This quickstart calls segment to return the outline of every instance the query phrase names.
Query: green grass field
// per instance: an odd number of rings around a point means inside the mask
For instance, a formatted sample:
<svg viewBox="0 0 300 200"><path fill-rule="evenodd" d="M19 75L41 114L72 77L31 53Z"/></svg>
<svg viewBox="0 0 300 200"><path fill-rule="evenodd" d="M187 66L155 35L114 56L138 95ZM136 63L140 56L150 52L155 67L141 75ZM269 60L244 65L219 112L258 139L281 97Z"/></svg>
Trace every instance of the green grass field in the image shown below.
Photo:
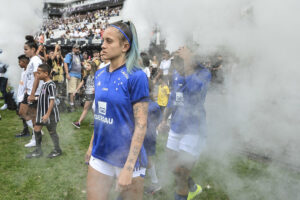
<svg viewBox="0 0 300 200"><path fill-rule="evenodd" d="M22 130L22 123L14 111L5 110L1 111L2 119L0 122L0 183L0 200L58 200L62 199L73 200L86 199L86 181L87 167L84 163L84 156L88 146L93 128L90 124L92 117L91 112L82 125L80 129L76 129L70 124L81 115L81 109L75 112L61 114L61 121L58 125L58 130L63 156L52 159L47 159L46 156L52 149L52 142L47 131L43 129L45 133L42 144L44 156L38 159L25 159L26 154L33 149L23 147L31 138L15 138L14 135ZM241 180L246 180L237 190L233 190L228 187L226 174L218 162L209 158L209 156L203 155L193 171L193 176L195 180L203 186L210 185L212 189L205 189L203 193L195 199L202 200L226 200L233 196L245 192L250 195L248 199L270 199L262 194L257 193L256 188L253 184L258 177L263 177L273 179L268 172L267 165L253 161L243 157L238 157L233 160L230 165L231 173ZM173 182L171 178L170 180L165 182L163 190L159 193L152 196L145 195L144 199L155 200L166 200L173 199ZM163 154L167 135L159 135L158 140L157 151L159 156ZM158 169L165 165L160 157L155 158L160 161L156 164ZM112 190L112 199L115 199L116 195ZM158 176L164 176L159 171Z"/></svg>

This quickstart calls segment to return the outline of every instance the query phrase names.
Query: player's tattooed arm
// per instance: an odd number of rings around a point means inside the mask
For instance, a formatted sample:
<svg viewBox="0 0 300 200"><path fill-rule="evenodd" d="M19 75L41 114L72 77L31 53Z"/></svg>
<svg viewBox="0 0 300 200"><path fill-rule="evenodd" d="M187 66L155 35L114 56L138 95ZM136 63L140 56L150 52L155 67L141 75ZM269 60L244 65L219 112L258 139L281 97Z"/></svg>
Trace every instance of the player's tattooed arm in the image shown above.
<svg viewBox="0 0 300 200"><path fill-rule="evenodd" d="M148 106L148 102L138 102L133 105L135 127L133 135L129 153L125 164L126 168L128 171L132 171L133 169L141 149L143 143L147 128L147 124Z"/></svg>

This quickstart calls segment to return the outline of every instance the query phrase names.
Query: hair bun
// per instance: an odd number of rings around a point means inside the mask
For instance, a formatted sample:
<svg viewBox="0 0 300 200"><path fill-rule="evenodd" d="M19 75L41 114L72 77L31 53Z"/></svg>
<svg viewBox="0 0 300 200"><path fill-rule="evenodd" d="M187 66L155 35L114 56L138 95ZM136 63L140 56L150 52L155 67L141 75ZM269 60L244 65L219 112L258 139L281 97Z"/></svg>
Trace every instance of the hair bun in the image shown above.
<svg viewBox="0 0 300 200"><path fill-rule="evenodd" d="M27 42L35 42L34 37L32 35L28 35L24 38L27 40L29 41Z"/></svg>

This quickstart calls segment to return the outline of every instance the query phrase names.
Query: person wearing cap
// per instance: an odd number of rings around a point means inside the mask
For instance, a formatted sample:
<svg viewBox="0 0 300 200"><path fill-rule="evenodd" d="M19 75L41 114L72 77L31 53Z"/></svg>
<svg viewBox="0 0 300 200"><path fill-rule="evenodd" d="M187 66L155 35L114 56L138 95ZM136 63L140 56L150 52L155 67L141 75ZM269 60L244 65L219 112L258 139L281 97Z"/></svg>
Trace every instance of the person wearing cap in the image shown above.
<svg viewBox="0 0 300 200"><path fill-rule="evenodd" d="M83 56L80 54L79 45L75 44L73 47L72 52L69 53L65 56L64 61L64 68L66 73L66 77L68 82L68 87L67 89L70 96L70 100L71 112L74 111L74 97L73 93L76 92L76 88L77 88L81 80L81 73L82 67L84 64Z"/></svg>

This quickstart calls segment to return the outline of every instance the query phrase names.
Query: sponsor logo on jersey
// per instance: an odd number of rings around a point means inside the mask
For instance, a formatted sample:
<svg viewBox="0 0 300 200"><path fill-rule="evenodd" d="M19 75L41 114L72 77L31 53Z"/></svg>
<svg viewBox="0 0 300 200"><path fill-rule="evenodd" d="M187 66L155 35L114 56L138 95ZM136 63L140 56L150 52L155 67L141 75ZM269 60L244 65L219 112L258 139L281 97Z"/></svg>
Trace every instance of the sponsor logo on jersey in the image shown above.
<svg viewBox="0 0 300 200"><path fill-rule="evenodd" d="M182 92L176 92L176 94L175 105L182 106L184 105L184 97Z"/></svg>
<svg viewBox="0 0 300 200"><path fill-rule="evenodd" d="M107 105L107 103L102 101L98 101L98 108L99 114L106 115Z"/></svg>
<svg viewBox="0 0 300 200"><path fill-rule="evenodd" d="M110 124L113 124L113 118L108 118L104 116L95 114L94 116L95 120L98 120L104 123L112 125Z"/></svg>

